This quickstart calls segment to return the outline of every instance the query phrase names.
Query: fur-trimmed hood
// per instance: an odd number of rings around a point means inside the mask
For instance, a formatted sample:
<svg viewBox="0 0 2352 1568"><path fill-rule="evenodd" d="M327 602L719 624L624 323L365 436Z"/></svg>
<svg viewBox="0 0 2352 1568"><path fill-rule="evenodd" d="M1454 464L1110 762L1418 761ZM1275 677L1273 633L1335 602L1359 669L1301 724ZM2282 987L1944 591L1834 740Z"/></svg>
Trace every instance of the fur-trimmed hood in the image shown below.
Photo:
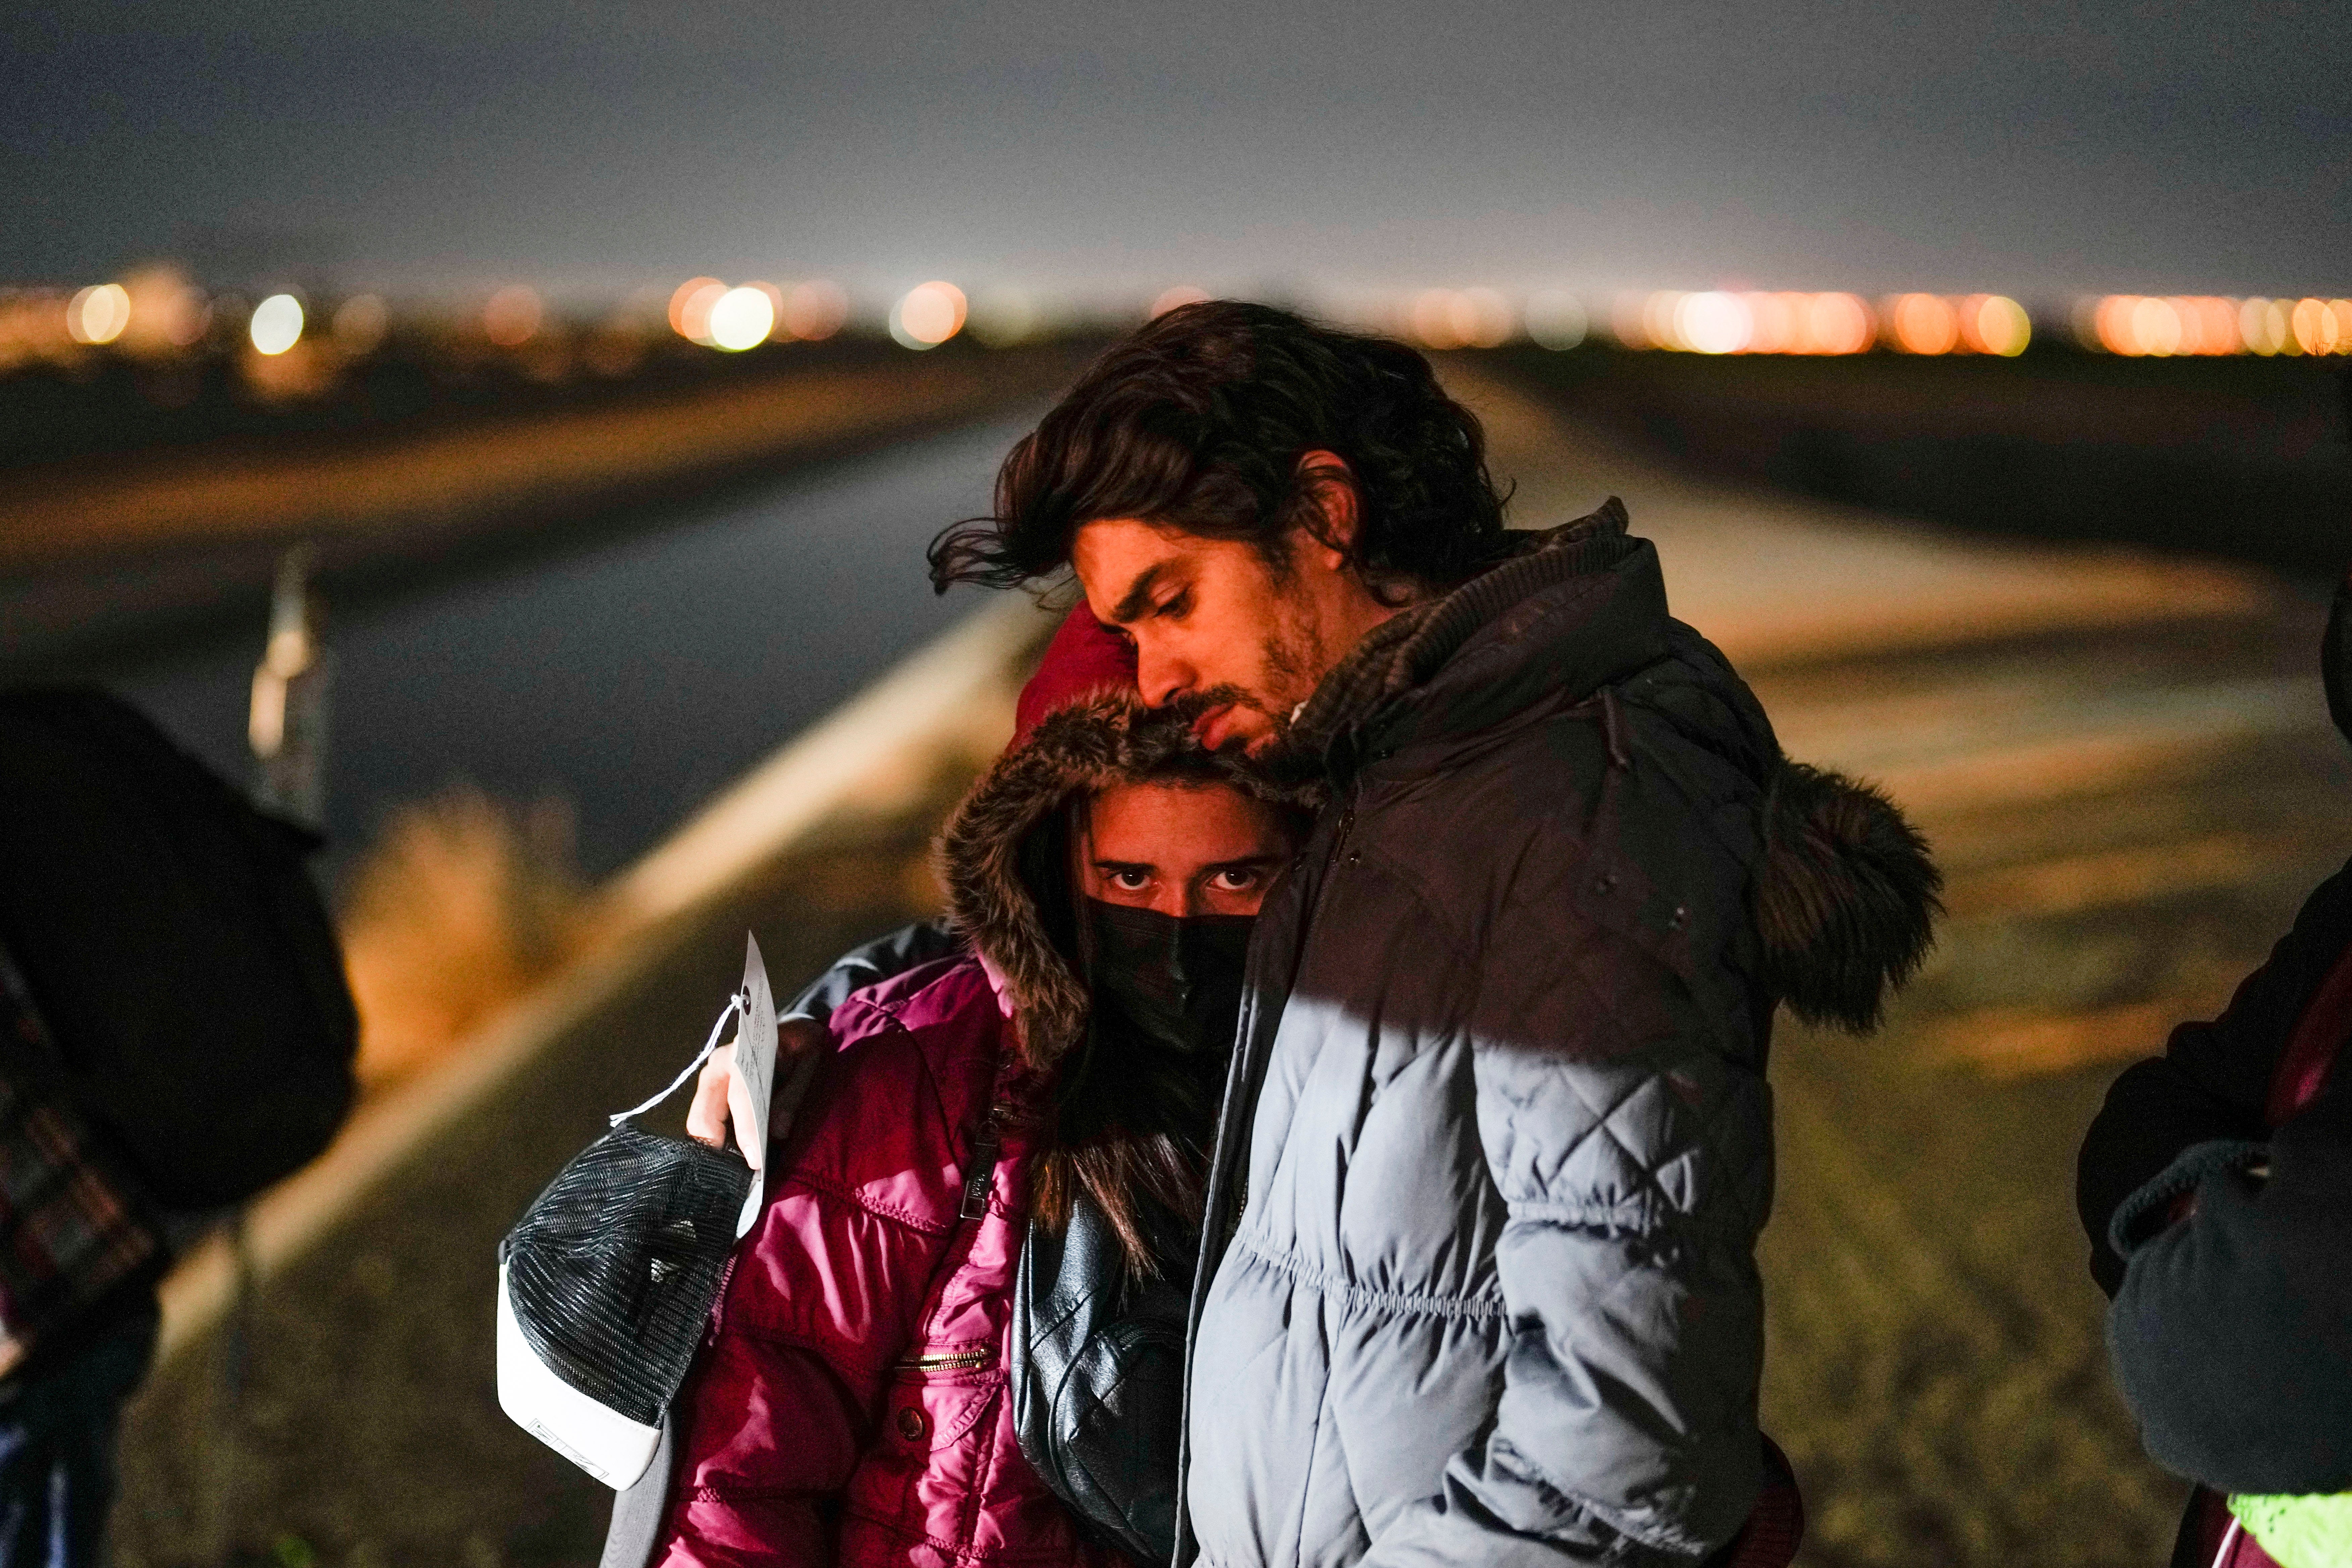
<svg viewBox="0 0 2352 1568"><path fill-rule="evenodd" d="M1076 968L1065 911L1042 905L1037 880L1067 875L1060 864L1039 860L1039 835L1070 802L1114 785L1173 775L1222 780L1267 800L1296 805L1312 804L1307 792L1282 789L1202 747L1184 719L1168 710L1149 709L1132 690L1098 692L1059 708L1006 752L967 792L939 840L937 859L951 920L988 963L1012 1008L1030 1067L1048 1069L1082 1037L1088 1012L1088 992ZM1060 889L1043 889L1049 907ZM1049 833L1049 855L1061 842Z"/></svg>
<svg viewBox="0 0 2352 1568"><path fill-rule="evenodd" d="M1626 510L1613 498L1590 517L1549 531L1511 536L1493 567L1445 596L1393 617L1373 631L1317 692L1293 730L1293 748L1336 774L1348 774L1369 755L1461 742L1565 692L1606 725L1610 753L1633 767L1646 726L1623 721L1629 709L1670 728L1694 747L1737 768L1762 795L1744 913L1756 933L1758 978L1803 1021L1863 1032L1876 1027L1888 994L1915 973L1932 943L1941 881L1925 840L1886 795L1864 783L1787 759L1759 703L1717 649L1669 615L1654 549L1629 533ZM1650 845L1645 852L1674 858L1671 843Z"/></svg>
<svg viewBox="0 0 2352 1568"><path fill-rule="evenodd" d="M1862 1034L1878 1026L1888 994L1911 978L1931 946L1943 880L1924 838L1884 792L1843 775L1782 758L1768 788L1762 820L1763 853L1750 889L1749 906L1760 945L1764 982L1799 1018Z"/></svg>

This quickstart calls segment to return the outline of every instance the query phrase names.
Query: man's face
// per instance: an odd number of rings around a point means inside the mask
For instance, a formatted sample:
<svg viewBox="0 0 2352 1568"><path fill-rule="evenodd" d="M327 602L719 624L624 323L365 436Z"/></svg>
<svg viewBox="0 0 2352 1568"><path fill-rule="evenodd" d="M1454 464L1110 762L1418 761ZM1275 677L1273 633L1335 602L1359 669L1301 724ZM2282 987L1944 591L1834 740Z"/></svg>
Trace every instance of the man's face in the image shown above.
<svg viewBox="0 0 2352 1568"><path fill-rule="evenodd" d="M1095 617L1131 637L1137 649L1139 685L1145 700L1156 708L1174 702L1194 714L1194 733L1211 749L1236 746L1261 752L1284 731L1293 712L1355 639L1340 595L1350 592L1370 605L1360 587L1334 569L1343 559L1297 531L1297 545L1279 572L1249 542L1205 538L1138 520L1105 520L1085 523L1073 539L1072 562Z"/></svg>

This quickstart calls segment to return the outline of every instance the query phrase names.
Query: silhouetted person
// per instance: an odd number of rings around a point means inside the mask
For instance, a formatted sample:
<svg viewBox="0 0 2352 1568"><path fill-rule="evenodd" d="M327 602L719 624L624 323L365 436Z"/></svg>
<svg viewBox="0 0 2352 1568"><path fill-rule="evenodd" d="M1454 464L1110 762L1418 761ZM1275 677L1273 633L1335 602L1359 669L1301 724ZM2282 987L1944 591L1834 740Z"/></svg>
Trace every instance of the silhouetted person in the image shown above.
<svg viewBox="0 0 2352 1568"><path fill-rule="evenodd" d="M174 1249L231 1205L306 1162L330 1140L350 1104L356 1024L331 923L303 866L315 840L258 812L124 704L89 690L0 692L0 1568L76 1568L99 1561L121 1411L152 1357L158 1320L155 1287Z"/></svg>
<svg viewBox="0 0 2352 1568"><path fill-rule="evenodd" d="M2316 1530L2352 1554L2352 1506L2288 1501L2352 1489L2352 1071L2338 1059L2352 1031L2352 863L2314 890L2292 927L2216 1018L2175 1028L2163 1057L2137 1063L2117 1078L2079 1154L2078 1201L2095 1279L2113 1300L2107 1328L2114 1371L2151 1458L2198 1484L2171 1559L2176 1568L2246 1568L2270 1561L2245 1526L2273 1544ZM2322 658L2336 725L2352 741L2352 582L2337 592Z"/></svg>

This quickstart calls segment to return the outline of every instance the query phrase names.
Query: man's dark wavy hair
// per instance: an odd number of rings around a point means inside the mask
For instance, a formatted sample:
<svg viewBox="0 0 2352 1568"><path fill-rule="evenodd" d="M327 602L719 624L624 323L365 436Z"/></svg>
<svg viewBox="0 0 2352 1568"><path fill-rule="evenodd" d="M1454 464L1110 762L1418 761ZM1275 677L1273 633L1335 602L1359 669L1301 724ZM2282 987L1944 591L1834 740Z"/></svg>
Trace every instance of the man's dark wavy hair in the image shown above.
<svg viewBox="0 0 2352 1568"><path fill-rule="evenodd" d="M967 582L1004 588L1034 581L1066 565L1076 529L1090 521L1131 517L1212 538L1251 541L1277 569L1287 561L1284 540L1297 522L1319 532L1318 490L1338 475L1298 469L1303 453L1328 449L1346 461L1359 505L1353 562L1373 591L1451 586L1474 574L1502 528L1502 501L1486 468L1484 434L1474 414L1444 393L1425 358L1398 342L1324 327L1269 306L1222 300L1190 304L1162 315L1109 348L1004 460L996 481L993 514L953 523L933 541L928 554L935 589Z"/></svg>

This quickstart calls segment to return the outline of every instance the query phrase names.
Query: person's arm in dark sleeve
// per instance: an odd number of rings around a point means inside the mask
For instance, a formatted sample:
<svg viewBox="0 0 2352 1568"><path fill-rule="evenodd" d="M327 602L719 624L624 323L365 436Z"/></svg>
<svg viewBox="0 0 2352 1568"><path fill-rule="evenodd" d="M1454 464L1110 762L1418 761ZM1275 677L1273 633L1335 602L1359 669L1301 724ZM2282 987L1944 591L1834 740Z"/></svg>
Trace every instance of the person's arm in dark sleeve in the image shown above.
<svg viewBox="0 0 2352 1568"><path fill-rule="evenodd" d="M2110 1222L2126 1199L2147 1185L2191 1146L2210 1141L2259 1139L2266 1135L2263 1103L2284 1044L2305 1005L2352 938L2352 866L2318 887L2264 963L2242 984L2227 1008L2214 1021L2185 1024L2174 1030L2163 1057L2136 1063L2118 1078L2085 1136L2078 1159L2076 1204L2091 1248L2090 1268L2102 1290L2112 1297L2123 1281L2124 1262L2108 1243Z"/></svg>
<svg viewBox="0 0 2352 1568"><path fill-rule="evenodd" d="M2261 1139L2266 1132L2259 1109L2210 1092L2168 1055L2136 1063L2116 1080L2084 1139L2078 1159L2076 1205L2091 1247L2090 1269L2101 1290L2112 1298L2124 1281L2125 1261L2108 1240L2111 1223L2124 1202L2150 1184L2189 1150L2210 1143ZM2181 1025L2172 1035L2173 1046L2208 1051L2221 1021Z"/></svg>
<svg viewBox="0 0 2352 1568"><path fill-rule="evenodd" d="M2108 1319L2109 1346L2117 1383L2139 1424L2147 1453L2168 1469L2223 1491L2298 1495L2352 1488L2352 1074L2345 1076L2263 1146L2240 1142L2200 1144L2119 1208L2111 1244L2128 1262ZM2167 1223L2182 1192L2194 1192L2194 1210Z"/></svg>

